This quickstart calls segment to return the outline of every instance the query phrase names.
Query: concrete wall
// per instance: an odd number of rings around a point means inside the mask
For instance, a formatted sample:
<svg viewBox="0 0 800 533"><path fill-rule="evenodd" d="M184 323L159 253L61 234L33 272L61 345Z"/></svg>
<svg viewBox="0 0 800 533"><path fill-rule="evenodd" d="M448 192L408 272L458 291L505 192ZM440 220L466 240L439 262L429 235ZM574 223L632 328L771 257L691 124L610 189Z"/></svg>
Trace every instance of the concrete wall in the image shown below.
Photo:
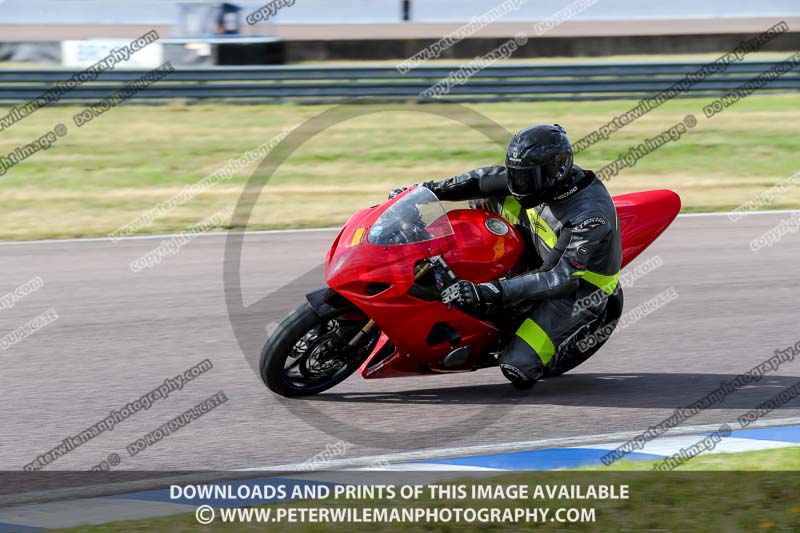
<svg viewBox="0 0 800 533"><path fill-rule="evenodd" d="M595 57L632 54L661 54L724 53L735 48L740 41L753 35L748 33L741 34L707 35L605 36L533 39L514 53L513 59L555 57ZM286 41L285 48L287 62L361 59L365 60L400 59L408 58L429 44L429 40L404 39L400 40L384 39L372 41ZM452 59L455 64L486 53L502 44L506 39L492 39L468 39L457 44L442 54L441 59ZM787 54L800 49L800 32L789 32L764 47L763 51L783 52Z"/></svg>
<svg viewBox="0 0 800 533"><path fill-rule="evenodd" d="M0 4L0 22L7 24L55 23L60 24L174 24L178 18L177 0L6 0ZM678 19L729 17L775 17L800 16L800 0L671 0L667 2L648 0L598 0L595 4L575 16L573 20ZM305 23L387 23L401 21L401 0L296 0L295 4L280 11L274 18L276 23L286 24ZM412 20L419 22L465 21L478 16L500 4L502 0L412 0ZM520 6L501 19L508 21L528 21L545 19L574 2L570 0L507 0ZM268 1L228 0L242 6L247 14L263 5Z"/></svg>
<svg viewBox="0 0 800 533"><path fill-rule="evenodd" d="M762 1L742 0L674 0L664 1L642 0L597 0L594 4L574 16L574 20L676 19L743 17L795 16L800 15L800 0L766 0ZM412 20L425 21L461 21L481 14L501 4L502 0L416 0L413 5ZM570 0L508 0L510 5L520 5L519 9L510 12L502 18L507 21L520 20L543 20L574 2ZM585 0L582 4L590 4L592 0Z"/></svg>

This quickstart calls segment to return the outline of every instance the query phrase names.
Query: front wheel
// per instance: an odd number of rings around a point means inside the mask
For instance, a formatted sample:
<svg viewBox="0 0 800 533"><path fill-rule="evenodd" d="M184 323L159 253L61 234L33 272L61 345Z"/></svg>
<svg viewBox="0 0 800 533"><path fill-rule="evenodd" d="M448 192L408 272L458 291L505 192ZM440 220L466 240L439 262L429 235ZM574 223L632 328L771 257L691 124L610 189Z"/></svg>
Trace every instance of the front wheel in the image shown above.
<svg viewBox="0 0 800 533"><path fill-rule="evenodd" d="M345 320L345 315L349 309L331 317L320 318L306 301L305 302L281 322L265 343L260 356L260 376L271 391L286 397L293 397L317 394L338 384L351 375L363 362L377 341L380 331L376 328L363 337L356 347L348 344L368 321L364 320Z"/></svg>

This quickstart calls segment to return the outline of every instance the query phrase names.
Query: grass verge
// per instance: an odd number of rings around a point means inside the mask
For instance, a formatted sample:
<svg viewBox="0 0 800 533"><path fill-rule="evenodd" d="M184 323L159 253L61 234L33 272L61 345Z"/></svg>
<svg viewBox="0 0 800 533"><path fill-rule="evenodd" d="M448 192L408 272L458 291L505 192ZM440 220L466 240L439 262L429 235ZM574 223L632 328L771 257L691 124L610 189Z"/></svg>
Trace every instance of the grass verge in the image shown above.
<svg viewBox="0 0 800 533"><path fill-rule="evenodd" d="M71 120L82 108L56 107L41 109L4 131L0 139L0 156L4 156L62 123L69 129L49 150L38 152L0 176L0 240L104 236L224 166L229 161L324 111L329 106L263 105L172 105L168 106L119 106L78 128ZM480 166L500 163L505 151L469 127L419 111L380 111L385 108L376 104L368 108L376 113L335 125L304 144L280 167L259 199L247 228L254 229L326 226L341 224L356 208L380 202L391 188L428 179L440 179ZM800 94L782 95L753 95L709 120L701 112L708 99L677 99L669 102L582 153L575 160L586 168L599 169L638 143L663 131L691 112L697 116L698 124L678 141L663 146L607 182L614 194L646 189L669 188L681 194L685 212L732 209L799 170L796 154L800 151ZM475 104L469 106L513 132L533 123L561 123L574 141L636 104L630 101ZM251 164L138 229L137 234L176 232L207 217L237 199L256 164ZM800 207L800 190L792 188L766 208Z"/></svg>

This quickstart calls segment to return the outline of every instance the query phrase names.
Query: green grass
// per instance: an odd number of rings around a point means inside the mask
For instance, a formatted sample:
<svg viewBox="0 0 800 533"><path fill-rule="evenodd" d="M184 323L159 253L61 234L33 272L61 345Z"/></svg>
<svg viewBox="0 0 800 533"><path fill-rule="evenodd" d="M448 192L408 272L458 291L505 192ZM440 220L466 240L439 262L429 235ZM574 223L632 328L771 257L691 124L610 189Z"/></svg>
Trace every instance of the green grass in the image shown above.
<svg viewBox="0 0 800 533"><path fill-rule="evenodd" d="M576 471L515 473L477 480L458 480L455 484L543 485L548 484L629 484L629 499L595 501L587 500L474 500L448 501L424 497L411 503L420 507L546 507L552 509L560 507L595 507L597 521L593 524L570 524L548 523L527 525L522 529L582 531L612 530L617 531L755 531L797 531L800 526L800 447L733 454L719 454L694 458L672 473L634 472L629 470L651 470L652 462L620 462L610 470L605 467L586 468ZM370 531L379 532L402 531L420 532L427 531L455 532L466 528L479 531L505 532L520 531L520 526L513 524L365 524L351 525L270 523L265 527L270 531L318 532L323 531ZM192 513L155 519L123 522L62 530L67 532L118 533L133 531L164 532L183 532L199 528ZM329 500L280 504L285 507L332 507L339 506L362 507L401 507L408 503L385 500L376 502ZM256 524L223 524L215 522L201 529L211 532L264 530L265 526ZM387 476L385 483L411 483L407 479L398 481Z"/></svg>
<svg viewBox="0 0 800 533"><path fill-rule="evenodd" d="M0 155L5 155L63 122L69 133L48 151L37 153L0 177L0 240L104 236L222 166L228 161L329 108L325 106L271 105L175 105L167 106L120 106L78 129L71 120L81 107L43 108L0 134ZM381 105L371 107L379 112L335 125L303 145L282 165L259 199L248 227L252 229L340 225L355 209L381 201L390 188L423 180L444 178L474 167L501 162L504 151L473 130L454 122L411 110L384 112ZM751 96L709 120L701 112L708 99L679 99L671 101L576 157L583 167L599 169L635 144L664 130L691 112L698 116L698 125L678 142L664 146L608 182L612 194L655 188L672 188L682 196L685 211L730 209L748 200L800 169L800 95ZM565 126L574 141L637 103L632 101L503 103L469 105L513 132L533 123L556 122ZM179 232L236 200L255 165L249 166L186 203L163 214L137 233ZM800 207L800 188L790 191L767 208Z"/></svg>

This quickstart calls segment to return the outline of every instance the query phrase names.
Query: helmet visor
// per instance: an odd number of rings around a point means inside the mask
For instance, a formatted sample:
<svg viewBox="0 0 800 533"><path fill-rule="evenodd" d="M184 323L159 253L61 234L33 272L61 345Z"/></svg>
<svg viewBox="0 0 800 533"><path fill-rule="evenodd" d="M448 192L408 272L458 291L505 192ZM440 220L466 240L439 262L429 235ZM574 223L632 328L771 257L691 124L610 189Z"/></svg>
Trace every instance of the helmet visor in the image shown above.
<svg viewBox="0 0 800 533"><path fill-rule="evenodd" d="M542 166L507 166L508 186L511 193L515 195L521 196L533 194L541 191L543 187L542 170Z"/></svg>

